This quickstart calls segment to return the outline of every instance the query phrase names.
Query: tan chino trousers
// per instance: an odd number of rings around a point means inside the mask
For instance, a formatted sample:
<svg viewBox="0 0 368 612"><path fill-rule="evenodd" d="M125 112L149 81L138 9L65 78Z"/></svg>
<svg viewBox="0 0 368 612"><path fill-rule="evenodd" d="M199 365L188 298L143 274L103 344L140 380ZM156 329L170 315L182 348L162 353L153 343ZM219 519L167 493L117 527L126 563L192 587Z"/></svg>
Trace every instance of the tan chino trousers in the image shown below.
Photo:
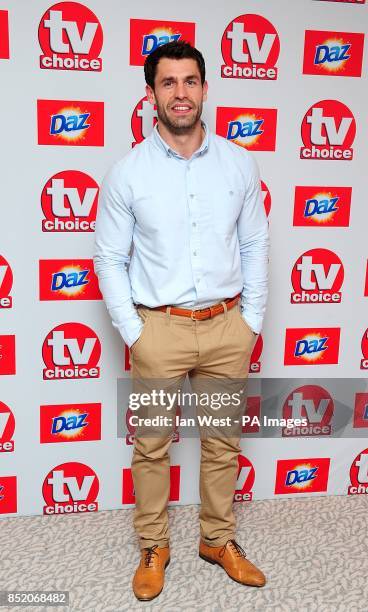
<svg viewBox="0 0 368 612"><path fill-rule="evenodd" d="M150 388L157 388L157 384L167 392L176 391L182 387L187 374L193 391L199 394L221 389L228 392L244 390L249 369L250 356L257 338L241 316L240 301L229 311L223 301L225 311L209 319L200 321L170 313L170 306L165 312L152 310L141 305L137 305L137 311L144 324L141 334L130 351L131 373L134 391L146 391ZM232 406L214 411L211 406L196 406L196 414L211 414L215 417L225 414L240 418L240 425L229 429L212 429L201 432L200 494L201 504L199 519L201 539L209 546L222 546L228 539L235 538L235 519L233 511L233 499L238 472L238 456L240 449L241 416L244 412L244 405ZM135 493L134 527L138 535L141 549L156 544L161 547L167 546L169 542L169 529L167 509L170 486L170 466L169 449L172 442L173 425L165 427L145 429L138 427L135 432L133 454L131 467ZM138 416L169 415L165 407L148 406L137 411Z"/></svg>

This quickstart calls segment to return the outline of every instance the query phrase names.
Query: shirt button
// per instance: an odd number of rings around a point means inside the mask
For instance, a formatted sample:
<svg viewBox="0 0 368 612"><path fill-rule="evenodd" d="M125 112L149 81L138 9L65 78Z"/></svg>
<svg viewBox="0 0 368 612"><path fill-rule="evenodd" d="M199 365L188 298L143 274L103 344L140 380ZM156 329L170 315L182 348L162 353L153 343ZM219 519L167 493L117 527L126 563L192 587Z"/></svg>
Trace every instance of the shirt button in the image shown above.
<svg viewBox="0 0 368 612"><path fill-rule="evenodd" d="M190 198L194 198L194 194L190 194Z"/></svg>
<svg viewBox="0 0 368 612"><path fill-rule="evenodd" d="M196 256L197 254L197 252L195 251L193 251L193 255Z"/></svg>
<svg viewBox="0 0 368 612"><path fill-rule="evenodd" d="M196 227L196 222L193 222L192 225L194 227Z"/></svg>

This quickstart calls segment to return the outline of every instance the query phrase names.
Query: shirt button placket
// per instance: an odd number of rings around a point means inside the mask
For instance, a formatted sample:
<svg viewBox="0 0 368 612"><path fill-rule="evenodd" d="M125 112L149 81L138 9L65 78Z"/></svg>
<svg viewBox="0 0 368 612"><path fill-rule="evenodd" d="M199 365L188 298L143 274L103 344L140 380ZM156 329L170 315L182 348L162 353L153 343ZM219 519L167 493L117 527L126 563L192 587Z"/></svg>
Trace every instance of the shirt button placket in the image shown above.
<svg viewBox="0 0 368 612"><path fill-rule="evenodd" d="M187 163L187 187L189 195L189 202L188 202L190 217L192 219L191 226L191 233L190 238L192 267L196 284L200 283L202 272L200 266L200 240L198 224L197 220L199 212L195 196L195 189L194 180L191 163ZM200 293L197 288L197 293L200 297Z"/></svg>

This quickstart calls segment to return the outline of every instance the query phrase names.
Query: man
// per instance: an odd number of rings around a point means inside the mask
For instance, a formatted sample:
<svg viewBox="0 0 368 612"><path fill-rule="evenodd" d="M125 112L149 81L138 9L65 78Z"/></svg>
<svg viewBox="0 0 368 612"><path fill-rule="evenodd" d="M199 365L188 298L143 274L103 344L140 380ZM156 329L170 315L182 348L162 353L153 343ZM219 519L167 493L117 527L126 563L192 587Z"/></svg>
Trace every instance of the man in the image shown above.
<svg viewBox="0 0 368 612"><path fill-rule="evenodd" d="M148 56L144 68L148 101L157 106L157 123L150 136L111 167L101 187L97 220L94 262L100 288L115 327L129 347L133 380L159 380L165 391L180 388L187 374L193 389L200 390L217 382L220 386L247 377L251 353L262 325L267 299L268 225L261 196L258 166L249 152L210 132L207 124L201 120L202 106L207 97L204 60L200 52L188 43L179 41L162 45ZM132 466L136 503L133 523L140 540L141 559L133 580L133 590L139 600L151 600L160 593L164 584L164 571L170 559L167 507L170 483L169 451L173 426L157 430L152 429L147 437L140 428L135 432ZM232 435L201 435L200 508L200 558L223 567L231 578L244 585L264 586L266 577L246 557L245 552L235 539L235 521L232 506L238 472L239 430L232 429ZM167 414L167 409L150 405L145 414ZM241 413L232 405L227 409L232 418ZM204 414L206 410L197 405L197 414Z"/></svg>

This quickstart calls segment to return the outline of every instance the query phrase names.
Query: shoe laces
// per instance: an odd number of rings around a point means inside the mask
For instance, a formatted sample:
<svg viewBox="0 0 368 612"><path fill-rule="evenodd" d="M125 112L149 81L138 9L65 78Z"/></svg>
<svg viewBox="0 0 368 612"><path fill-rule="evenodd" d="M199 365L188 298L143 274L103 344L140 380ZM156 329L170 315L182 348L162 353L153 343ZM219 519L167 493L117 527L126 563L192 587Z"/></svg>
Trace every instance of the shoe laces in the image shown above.
<svg viewBox="0 0 368 612"><path fill-rule="evenodd" d="M155 549L159 546L157 544L150 547L145 547L145 549L143 550L147 551L144 558L145 566L146 567L153 567L151 564L151 562L154 554L155 555L159 556Z"/></svg>
<svg viewBox="0 0 368 612"><path fill-rule="evenodd" d="M224 553L225 555L226 548L228 544L233 547L237 555L237 556L241 557L246 558L246 554L243 548L233 539L229 539L222 548L219 553L219 557L223 557Z"/></svg>

